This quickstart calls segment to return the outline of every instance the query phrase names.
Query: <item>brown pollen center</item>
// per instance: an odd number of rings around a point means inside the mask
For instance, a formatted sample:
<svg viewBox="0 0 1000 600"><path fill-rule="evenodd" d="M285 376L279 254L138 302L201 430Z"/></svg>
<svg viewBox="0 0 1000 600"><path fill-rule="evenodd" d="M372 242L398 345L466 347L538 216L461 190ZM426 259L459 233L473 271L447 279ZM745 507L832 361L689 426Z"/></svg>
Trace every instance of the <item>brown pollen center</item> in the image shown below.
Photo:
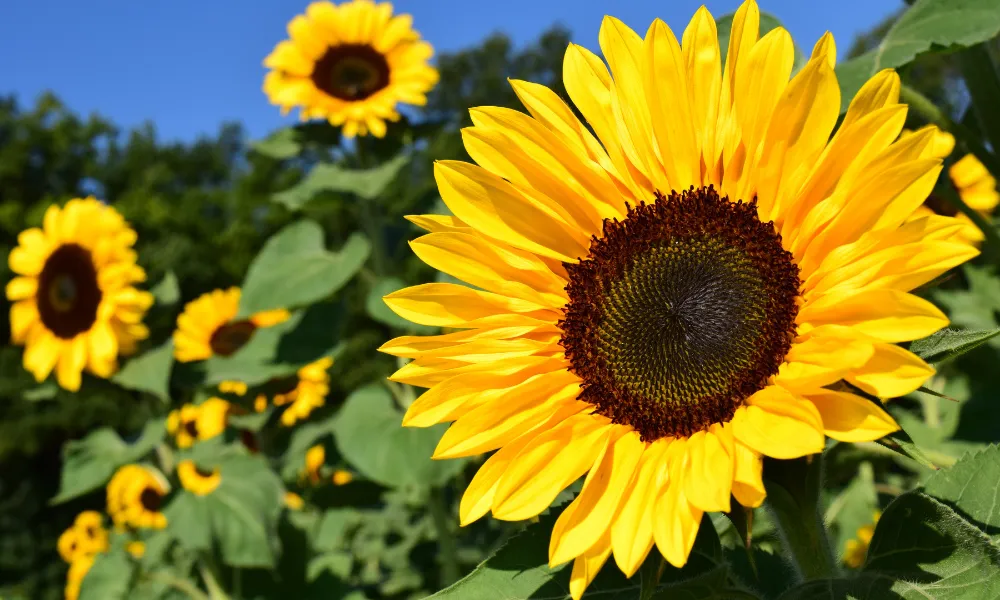
<svg viewBox="0 0 1000 600"><path fill-rule="evenodd" d="M348 102L364 100L387 86L390 81L390 67L385 56L374 48L366 44L342 44L330 47L322 57L315 63L312 75L312 80L316 87L331 96Z"/></svg>

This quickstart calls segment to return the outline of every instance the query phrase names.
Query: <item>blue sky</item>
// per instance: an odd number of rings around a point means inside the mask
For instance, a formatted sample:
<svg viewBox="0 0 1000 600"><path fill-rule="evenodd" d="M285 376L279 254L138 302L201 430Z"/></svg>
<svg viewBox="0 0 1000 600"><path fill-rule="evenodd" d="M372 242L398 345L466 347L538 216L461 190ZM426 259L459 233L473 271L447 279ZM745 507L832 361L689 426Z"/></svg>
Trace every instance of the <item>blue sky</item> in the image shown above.
<svg viewBox="0 0 1000 600"><path fill-rule="evenodd" d="M186 139L216 131L222 120L243 121L251 137L259 137L284 124L295 122L293 117L282 118L259 91L264 71L260 61L285 34L285 23L307 5L307 0L170 0L131 2L124 0L8 0L0 20L0 94L15 93L23 104L32 102L44 89L52 90L74 110L85 115L97 111L125 128L153 120L163 140ZM575 41L596 50L598 30L603 14L612 14L642 33L656 16L665 20L679 35L693 13L704 2L716 17L736 9L738 0L397 0L395 10L413 14L416 28L440 51L456 50L472 45L493 31L506 32L518 45L527 43L556 21L571 29ZM807 53L822 32L832 30L843 53L854 36L900 6L903 0L839 0L831 3L808 0L760 0L761 8L779 17Z"/></svg>

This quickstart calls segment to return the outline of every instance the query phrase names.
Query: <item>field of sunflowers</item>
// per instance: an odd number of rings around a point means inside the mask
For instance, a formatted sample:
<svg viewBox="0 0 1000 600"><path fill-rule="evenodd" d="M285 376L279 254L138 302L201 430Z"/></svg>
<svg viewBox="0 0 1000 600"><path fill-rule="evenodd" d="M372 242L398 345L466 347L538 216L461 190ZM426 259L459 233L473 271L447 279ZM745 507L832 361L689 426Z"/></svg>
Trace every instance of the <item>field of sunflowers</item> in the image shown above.
<svg viewBox="0 0 1000 600"><path fill-rule="evenodd" d="M158 144L152 131L121 132L99 117L80 119L49 95L32 108L0 101L0 219L5 247L9 343L0 349L0 600L37 600L520 600L996 600L1000 595L1000 230L994 210L1000 201L1000 0L913 0L846 50L832 36L794 41L766 0L735 2L730 15L699 9L688 21L634 31L611 15L600 24L599 49L576 45L557 27L521 50L500 34L467 51L437 55L414 17L372 0L318 1L303 7L263 62L263 101L302 120L246 145L234 125L195 143Z"/></svg>

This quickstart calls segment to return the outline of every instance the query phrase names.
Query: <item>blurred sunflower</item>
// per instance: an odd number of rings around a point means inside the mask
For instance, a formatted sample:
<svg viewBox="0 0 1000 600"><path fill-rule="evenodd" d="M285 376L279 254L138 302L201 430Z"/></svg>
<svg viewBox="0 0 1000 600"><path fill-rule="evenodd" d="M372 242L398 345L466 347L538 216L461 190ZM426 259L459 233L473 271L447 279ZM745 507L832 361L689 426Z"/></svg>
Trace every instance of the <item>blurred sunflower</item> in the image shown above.
<svg viewBox="0 0 1000 600"><path fill-rule="evenodd" d="M844 564L855 569L860 568L864 563L870 543L874 533L875 527L881 515L881 511L876 511L873 516L873 522L858 528L855 539L847 540L843 557Z"/></svg>
<svg viewBox="0 0 1000 600"><path fill-rule="evenodd" d="M167 525L166 518L160 511L164 498L169 491L168 483L160 473L150 468L134 464L120 467L107 486L107 510L117 527L162 529Z"/></svg>
<svg viewBox="0 0 1000 600"><path fill-rule="evenodd" d="M320 480L320 471L325 462L325 448L321 445L314 445L306 451L305 460L305 469L302 474L302 478L308 478L314 484Z"/></svg>
<svg viewBox="0 0 1000 600"><path fill-rule="evenodd" d="M227 401L218 398L212 397L197 405L187 404L170 412L166 422L167 431L175 437L175 441L178 448L189 448L197 441L201 441L213 438L221 434L225 431L230 405Z"/></svg>
<svg viewBox="0 0 1000 600"><path fill-rule="evenodd" d="M173 334L175 358L181 362L203 360L216 356L231 356L248 342L258 328L273 326L288 319L288 311L280 309L258 313L245 320L233 321L238 313L241 292L239 288L233 287L226 290L217 290L207 293L188 303L177 320L177 329Z"/></svg>
<svg viewBox="0 0 1000 600"><path fill-rule="evenodd" d="M70 565L67 575L67 580L64 592L64 596L65 600L78 600L83 579L92 567L94 562L94 555L87 555L74 560Z"/></svg>
<svg viewBox="0 0 1000 600"><path fill-rule="evenodd" d="M144 556L145 552L145 546L144 542L140 541L131 541L126 546L126 550L132 557L136 559L140 559Z"/></svg>
<svg viewBox="0 0 1000 600"><path fill-rule="evenodd" d="M960 197L968 206L988 219L1000 202L1000 192L998 192L996 180L974 154L967 154L949 166L948 174ZM932 194L921 208L914 212L913 219L932 214L940 214L957 218L965 226L958 232L957 237L962 240L981 244L984 238L982 231L966 215L958 213L957 209L945 200ZM955 145L955 138L949 133L941 131L937 135L934 146L934 156L945 158L953 152Z"/></svg>
<svg viewBox="0 0 1000 600"><path fill-rule="evenodd" d="M65 562L72 563L81 557L88 556L108 550L108 534L102 523L103 518L100 513L93 511L84 511L77 516L72 526L62 533L58 540L57 545L58 552Z"/></svg>
<svg viewBox="0 0 1000 600"><path fill-rule="evenodd" d="M353 474L349 471L341 469L338 469L334 471L332 478L333 483L338 486L345 485L353 481Z"/></svg>
<svg viewBox="0 0 1000 600"><path fill-rule="evenodd" d="M206 495L217 489L221 482L222 478L219 469L208 471L202 469L190 460L184 460L179 463L177 467L177 473L181 483L184 488L194 494L200 496Z"/></svg>
<svg viewBox="0 0 1000 600"><path fill-rule="evenodd" d="M397 104L425 105L427 93L438 80L438 72L428 64L434 50L412 27L412 16L404 14L393 16L391 3L375 3L368 0L354 0L338 5L324 1L310 3L304 15L296 16L288 25L289 40L281 41L264 60L264 66L270 69L264 80L263 89L272 104L280 105L284 114L294 107L300 107L302 119L325 118L334 126L342 126L345 137L369 134L382 138L386 132L386 121L398 120Z"/></svg>
<svg viewBox="0 0 1000 600"><path fill-rule="evenodd" d="M471 110L473 127L462 130L466 149L479 166L449 160L435 163L437 187L454 216L429 215L410 218L431 232L410 244L427 264L472 285L433 283L393 292L384 299L397 314L417 323L465 330L432 337L402 336L381 347L386 353L414 359L392 376L394 381L429 388L408 408L403 425L421 427L454 420L436 448L434 458L464 457L497 450L479 469L459 504L463 525L490 513L502 520L527 520L545 510L563 489L585 474L582 491L560 516L551 535L550 565L573 561L570 594L577 599L610 556L631 577L655 544L668 562L685 565L705 511L729 511L731 494L743 506L758 507L764 499L762 456L789 459L822 452L826 436L846 442L875 440L899 428L879 404L852 392L857 388L884 399L916 390L935 371L897 343L925 337L949 323L936 306L906 292L977 254L976 248L949 237L963 226L955 218L933 215L907 222L934 186L942 161L932 155L933 127L898 140L908 108L898 103L900 79L891 69L878 73L860 89L835 133L841 106L833 36L822 36L805 66L789 81L795 56L792 38L780 27L760 37L757 3L747 0L734 16L726 61L720 55L715 20L704 7L698 10L680 40L658 19L642 38L615 18L605 18L599 38L610 72L601 58L576 45L568 47L563 69L565 88L590 128L549 88L518 80L511 84L531 115L491 106Z"/></svg>
<svg viewBox="0 0 1000 600"><path fill-rule="evenodd" d="M284 495L284 502L285 506L291 510L300 510L304 507L304 502L303 498L299 495L295 493L291 492L286 492Z"/></svg>
<svg viewBox="0 0 1000 600"><path fill-rule="evenodd" d="M329 376L328 371L334 360L330 358L322 358L299 369L295 376L285 381L284 391L279 381L279 390L273 397L273 402L275 406L289 405L281 415L281 423L286 426L293 426L297 421L307 419L313 410L324 405L326 397L329 392ZM256 408L263 410L260 406L260 397Z"/></svg>
<svg viewBox="0 0 1000 600"><path fill-rule="evenodd" d="M137 235L115 209L93 198L69 200L63 208L53 205L45 212L42 228L29 228L18 235L18 245L9 253L9 266L17 276L6 285L6 296L12 303L10 314L12 343L25 346L23 365L40 383L54 370L59 386L76 392L81 386L81 374L85 370L101 378L110 377L118 368L117 356L134 353L137 342L149 336L142 319L154 300L150 293L136 289L134 285L145 280L145 271L136 264L136 254L132 248Z"/></svg>

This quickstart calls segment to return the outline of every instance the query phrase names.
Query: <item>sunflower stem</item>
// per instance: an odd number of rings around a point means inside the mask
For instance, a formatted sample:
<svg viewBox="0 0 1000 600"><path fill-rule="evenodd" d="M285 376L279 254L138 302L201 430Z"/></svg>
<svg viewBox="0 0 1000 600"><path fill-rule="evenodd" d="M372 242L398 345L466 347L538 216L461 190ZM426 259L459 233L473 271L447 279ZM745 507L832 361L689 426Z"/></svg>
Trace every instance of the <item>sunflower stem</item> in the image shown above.
<svg viewBox="0 0 1000 600"><path fill-rule="evenodd" d="M459 579L459 567L457 553L457 547L451 524L452 520L448 514L442 489L435 487L430 490L428 501L428 507L432 517L435 529L437 533L440 551L439 558L441 565L441 587L446 587Z"/></svg>
<svg viewBox="0 0 1000 600"><path fill-rule="evenodd" d="M355 196L354 200L358 208L361 225L370 240L372 249L372 264L375 275L380 279L387 274L386 254L384 244L384 231L381 223L372 209L372 202L359 196ZM355 153L360 168L365 169L369 168L368 154L365 150L365 144L361 138L356 138Z"/></svg>
<svg viewBox="0 0 1000 600"><path fill-rule="evenodd" d="M658 587L666 566L666 562L660 553L656 552L658 560L644 564L640 572L640 587L639 600L650 600L654 595Z"/></svg>
<svg viewBox="0 0 1000 600"><path fill-rule="evenodd" d="M767 506L776 523L784 542L787 557L792 563L801 579L810 580L835 576L838 571L837 563L829 541L821 510L821 495L823 473L822 453L793 460L768 460L765 464L765 484L767 492Z"/></svg>
<svg viewBox="0 0 1000 600"><path fill-rule="evenodd" d="M199 570L208 592L208 596L210 600L231 600L220 584L213 568L205 560L199 561Z"/></svg>

